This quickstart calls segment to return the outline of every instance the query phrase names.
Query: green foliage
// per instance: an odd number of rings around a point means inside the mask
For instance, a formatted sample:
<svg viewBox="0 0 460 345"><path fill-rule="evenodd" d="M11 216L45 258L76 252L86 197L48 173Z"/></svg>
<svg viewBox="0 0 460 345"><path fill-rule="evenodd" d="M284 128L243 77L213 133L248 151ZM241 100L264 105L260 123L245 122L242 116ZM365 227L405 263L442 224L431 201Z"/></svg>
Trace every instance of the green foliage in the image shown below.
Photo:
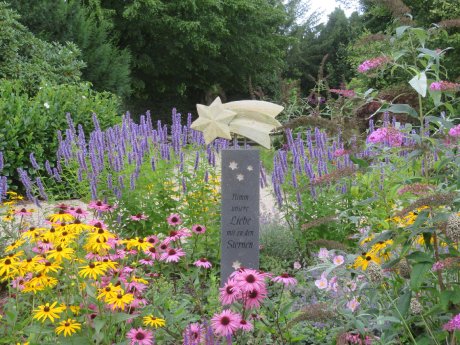
<svg viewBox="0 0 460 345"><path fill-rule="evenodd" d="M13 0L9 2L21 15L20 21L34 33L44 40L63 43L72 41L82 52L81 57L87 66L82 70L82 79L91 82L96 90L105 91L110 91L122 97L128 97L131 91L130 66L130 53L125 49L119 49L116 44L117 40L116 34L113 30L113 25L109 12L101 9L98 1L86 5L81 0L59 1L48 0L44 1L31 1Z"/></svg>
<svg viewBox="0 0 460 345"><path fill-rule="evenodd" d="M18 14L14 11L4 2L0 2L0 20L2 28L0 32L0 78L17 79L22 82L26 90L30 93L36 92L39 85L44 81L57 84L62 83L75 83L80 80L81 70L85 65L80 59L80 52L76 45L72 43L66 43L62 45L58 43L48 43L36 37L26 29L27 28L18 22L19 18Z"/></svg>
<svg viewBox="0 0 460 345"><path fill-rule="evenodd" d="M34 153L36 160L42 164L48 159L53 163L56 159L56 151L58 144L56 132L66 127L66 113L70 113L76 125L80 124L87 130L94 128L91 118L92 113L97 113L101 126L105 128L117 122L119 102L118 98L112 94L106 92L100 93L93 91L88 84L58 85L41 84L35 96L29 96L27 87L20 81L9 81L1 78L0 83L0 134L0 149L5 157L5 168L2 173L8 177L10 185L18 186L18 177L16 169L21 168L32 171L29 159L30 153ZM40 168L44 171L43 164Z"/></svg>
<svg viewBox="0 0 460 345"><path fill-rule="evenodd" d="M137 0L130 2L101 1L103 7L114 11L115 28L119 34L121 47L129 49L133 55L133 86L135 99L159 99L176 104L188 97L195 100L202 100L207 96L211 98L216 91L222 94L247 94L248 81L250 77L258 83L263 81L265 75L275 75L282 68L282 60L287 41L280 31L280 26L284 24L286 15L280 1L255 0L235 0L219 2L208 0L141 1Z"/></svg>

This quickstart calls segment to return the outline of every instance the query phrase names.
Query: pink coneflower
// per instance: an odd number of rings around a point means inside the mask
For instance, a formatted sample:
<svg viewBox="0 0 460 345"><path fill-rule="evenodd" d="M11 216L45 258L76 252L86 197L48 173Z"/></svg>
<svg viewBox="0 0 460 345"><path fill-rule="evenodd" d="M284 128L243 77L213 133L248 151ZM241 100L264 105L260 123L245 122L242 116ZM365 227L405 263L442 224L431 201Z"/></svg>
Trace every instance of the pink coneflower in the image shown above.
<svg viewBox="0 0 460 345"><path fill-rule="evenodd" d="M160 255L156 249L155 247L151 247L146 250L143 252L147 255L153 260L158 260L160 256Z"/></svg>
<svg viewBox="0 0 460 345"><path fill-rule="evenodd" d="M16 210L15 209L14 214L17 215L24 216L28 216L32 215L32 210L28 210L24 208L20 208L22 209Z"/></svg>
<svg viewBox="0 0 460 345"><path fill-rule="evenodd" d="M242 291L246 291L259 290L265 288L265 280L264 282L265 275L260 273L257 271L250 269L242 269L235 274L234 278L238 286Z"/></svg>
<svg viewBox="0 0 460 345"><path fill-rule="evenodd" d="M255 308L259 308L264 299L267 297L267 291L264 287L257 290L257 289L252 290L245 293L243 298L244 302L244 306L249 309Z"/></svg>
<svg viewBox="0 0 460 345"><path fill-rule="evenodd" d="M205 330L201 324L197 323L192 323L188 325L184 331L184 344L191 345L199 345L203 339Z"/></svg>
<svg viewBox="0 0 460 345"><path fill-rule="evenodd" d="M62 210L67 210L69 207L69 205L62 203L59 204L55 206L55 207Z"/></svg>
<svg viewBox="0 0 460 345"><path fill-rule="evenodd" d="M169 250L170 248L168 244L162 243L161 243L158 248L160 252L164 252Z"/></svg>
<svg viewBox="0 0 460 345"><path fill-rule="evenodd" d="M88 224L94 226L94 227L107 230L108 228L108 226L101 220L95 219L93 219L89 221Z"/></svg>
<svg viewBox="0 0 460 345"><path fill-rule="evenodd" d="M150 243L150 244L154 246L155 245L159 243L159 240L157 236L155 235L151 235L147 237L146 236L146 241Z"/></svg>
<svg viewBox="0 0 460 345"><path fill-rule="evenodd" d="M76 218L83 218L89 215L89 212L79 207L80 208L70 208L68 212L70 214Z"/></svg>
<svg viewBox="0 0 460 345"><path fill-rule="evenodd" d="M460 125L458 125L454 127L449 130L449 133L448 131L449 136L456 137L460 137Z"/></svg>
<svg viewBox="0 0 460 345"><path fill-rule="evenodd" d="M241 297L241 291L234 280L230 279L228 279L225 285L221 288L219 288L220 292L219 299L222 305L228 305L233 303Z"/></svg>
<svg viewBox="0 0 460 345"><path fill-rule="evenodd" d="M168 263L173 262L178 262L180 258L181 257L186 255L186 253L180 248L170 248L169 250L165 252L161 255L160 260L164 261Z"/></svg>
<svg viewBox="0 0 460 345"><path fill-rule="evenodd" d="M88 208L96 210L101 212L105 212L108 211L109 207L109 205L100 200L93 200L88 204Z"/></svg>
<svg viewBox="0 0 460 345"><path fill-rule="evenodd" d="M297 285L297 280L293 277L288 274L288 273L284 273L272 279L272 281L282 283L286 287L290 285L294 286Z"/></svg>
<svg viewBox="0 0 460 345"><path fill-rule="evenodd" d="M368 136L367 141L371 143L386 143L392 147L401 146L403 142L403 134L395 128L389 127L378 128L378 129L374 131Z"/></svg>
<svg viewBox="0 0 460 345"><path fill-rule="evenodd" d="M205 233L206 229L206 227L202 225L197 224L192 226L192 231L197 234L201 234Z"/></svg>
<svg viewBox="0 0 460 345"><path fill-rule="evenodd" d="M140 327L140 328L137 329L133 328L127 333L127 338L131 341L129 345L153 345L153 334L151 331L145 330Z"/></svg>
<svg viewBox="0 0 460 345"><path fill-rule="evenodd" d="M194 262L194 265L197 267L201 267L207 269L212 267L212 265L206 258L202 258Z"/></svg>
<svg viewBox="0 0 460 345"><path fill-rule="evenodd" d="M138 221L145 220L149 218L147 215L140 213L139 213L135 215L131 215L130 218L131 220Z"/></svg>
<svg viewBox="0 0 460 345"><path fill-rule="evenodd" d="M211 324L215 334L225 337L233 334L239 327L240 315L233 312L229 310L224 310L219 314L215 314L211 320Z"/></svg>
<svg viewBox="0 0 460 345"><path fill-rule="evenodd" d="M139 260L139 263L143 264L141 265L153 266L154 262L154 260L150 257L147 258Z"/></svg>
<svg viewBox="0 0 460 345"><path fill-rule="evenodd" d="M184 232L181 230L172 230L174 231L170 231L170 232L166 238L162 241L162 244L166 244L168 245L172 242L174 242L185 236Z"/></svg>
<svg viewBox="0 0 460 345"><path fill-rule="evenodd" d="M338 255L333 258L333 263L335 266L339 266L343 264L344 262L344 257L342 255Z"/></svg>
<svg viewBox="0 0 460 345"><path fill-rule="evenodd" d="M25 288L24 283L28 281L27 280L25 277L17 277L11 281L11 285L12 287L21 291Z"/></svg>
<svg viewBox="0 0 460 345"><path fill-rule="evenodd" d="M182 221L181 217L177 214L171 214L168 218L167 216L167 221L169 225L174 226L180 225L182 222Z"/></svg>
<svg viewBox="0 0 460 345"><path fill-rule="evenodd" d="M240 329L245 332L248 332L253 330L253 326L252 323L246 320L241 318L239 322L239 329Z"/></svg>
<svg viewBox="0 0 460 345"><path fill-rule="evenodd" d="M450 321L443 325L443 329L447 331L452 332L456 330L460 330L460 314L455 315Z"/></svg>

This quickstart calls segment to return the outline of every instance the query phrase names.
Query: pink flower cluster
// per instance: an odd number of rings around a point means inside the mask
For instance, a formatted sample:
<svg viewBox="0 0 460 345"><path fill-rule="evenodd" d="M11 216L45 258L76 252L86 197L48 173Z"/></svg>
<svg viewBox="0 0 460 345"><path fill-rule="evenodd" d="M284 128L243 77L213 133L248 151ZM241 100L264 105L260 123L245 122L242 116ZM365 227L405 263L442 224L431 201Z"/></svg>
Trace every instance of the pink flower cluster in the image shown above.
<svg viewBox="0 0 460 345"><path fill-rule="evenodd" d="M334 93L342 96L348 98L352 98L356 96L356 94L354 90L338 89L330 89L329 91L332 93Z"/></svg>
<svg viewBox="0 0 460 345"><path fill-rule="evenodd" d="M256 270L244 268L243 267L231 274L225 285L221 288L219 298L222 305L230 305L236 302L240 302L244 310L252 309L256 309L260 307L268 294L265 280L271 276L269 273L264 273ZM238 330L247 331L251 331L253 327L252 323L241 315L228 309L220 313L216 313L211 320L212 327L216 335L225 337L230 336ZM297 280L286 273L271 279L272 281L280 283L286 286L293 286L297 284Z"/></svg>
<svg viewBox="0 0 460 345"><path fill-rule="evenodd" d="M364 73L370 70L375 69L379 67L384 64L388 63L390 61L389 57L381 56L379 57L364 61L358 68L358 72L363 73Z"/></svg>
<svg viewBox="0 0 460 345"><path fill-rule="evenodd" d="M458 91L460 88L460 84L455 83L447 81L437 81L439 82L435 82L431 83L430 87L429 87L431 91Z"/></svg>
<svg viewBox="0 0 460 345"><path fill-rule="evenodd" d="M371 345L373 342L373 338L367 335L363 338L360 334L348 333L347 333L345 337L345 340L349 342L349 344L364 345Z"/></svg>
<svg viewBox="0 0 460 345"><path fill-rule="evenodd" d="M460 330L460 314L458 314L455 316L448 322L444 325L443 324L443 329L447 331L452 332L456 330Z"/></svg>
<svg viewBox="0 0 460 345"><path fill-rule="evenodd" d="M369 135L367 139L371 143L386 143L393 147L401 146L403 142L403 134L399 131L391 127L384 127L376 130Z"/></svg>
<svg viewBox="0 0 460 345"><path fill-rule="evenodd" d="M449 135L453 137L460 137L460 125L458 125L454 127L449 130Z"/></svg>

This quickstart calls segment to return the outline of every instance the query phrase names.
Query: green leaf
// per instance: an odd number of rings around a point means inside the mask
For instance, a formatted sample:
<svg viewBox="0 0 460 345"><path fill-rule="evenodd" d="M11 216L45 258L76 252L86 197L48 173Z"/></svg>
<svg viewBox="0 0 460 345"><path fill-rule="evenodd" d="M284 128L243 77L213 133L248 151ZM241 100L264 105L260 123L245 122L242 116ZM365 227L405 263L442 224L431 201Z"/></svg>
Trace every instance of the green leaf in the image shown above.
<svg viewBox="0 0 460 345"><path fill-rule="evenodd" d="M123 322L124 321L138 317L138 315L133 315L125 313L116 313L112 318L112 319L114 322L115 323Z"/></svg>
<svg viewBox="0 0 460 345"><path fill-rule="evenodd" d="M409 82L409 83L422 97L426 97L427 87L427 78L425 73L421 72L420 74L413 77Z"/></svg>
<svg viewBox="0 0 460 345"><path fill-rule="evenodd" d="M387 107L383 107L377 112L382 112L387 111L395 113L405 113L415 118L418 118L418 114L415 109L414 109L410 106L406 104L394 104Z"/></svg>
<svg viewBox="0 0 460 345"><path fill-rule="evenodd" d="M401 26L397 28L396 29L396 35L399 39L405 31L411 27L409 26Z"/></svg>
<svg viewBox="0 0 460 345"><path fill-rule="evenodd" d="M425 279L425 276L427 272L431 269L432 265L431 263L423 262L414 265L412 269L411 275L411 279L410 283L411 289L415 290L415 291L419 290L422 283Z"/></svg>
<svg viewBox="0 0 460 345"><path fill-rule="evenodd" d="M432 264L434 261L433 257L424 252L418 251L416 251L407 256L407 259L413 260L417 263L428 263Z"/></svg>
<svg viewBox="0 0 460 345"><path fill-rule="evenodd" d="M100 333L101 330L104 326L106 322L105 319L101 319L98 317L97 317L92 321L94 322L94 326L96 334Z"/></svg>
<svg viewBox="0 0 460 345"><path fill-rule="evenodd" d="M369 163L366 161L353 156L350 156L350 160L354 163L358 165L361 168L365 168L369 167Z"/></svg>
<svg viewBox="0 0 460 345"><path fill-rule="evenodd" d="M411 296L411 292L409 289L408 291L399 297L396 302L396 307L401 315L404 317L405 317L408 312L410 304Z"/></svg>

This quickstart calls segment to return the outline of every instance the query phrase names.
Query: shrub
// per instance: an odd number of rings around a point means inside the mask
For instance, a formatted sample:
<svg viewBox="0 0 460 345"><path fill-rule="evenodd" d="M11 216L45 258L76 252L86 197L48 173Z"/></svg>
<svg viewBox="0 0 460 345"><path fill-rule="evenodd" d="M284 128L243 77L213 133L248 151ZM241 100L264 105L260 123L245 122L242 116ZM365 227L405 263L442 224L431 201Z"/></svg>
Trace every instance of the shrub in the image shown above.
<svg viewBox="0 0 460 345"><path fill-rule="evenodd" d="M22 168L28 171L31 166L29 158L32 152L35 156L37 162L54 161L58 143L56 132L60 129L66 127L66 113L71 113L75 124L80 124L86 129L91 130L94 126L91 120L91 113L97 113L100 123L104 128L117 122L118 117L119 99L114 95L107 92L98 93L92 90L89 84L57 85L42 84L37 93L33 97L28 94L27 86L19 81L10 81L2 79L0 83L0 121L2 125L0 129L0 149L4 154L5 167L2 174L8 177L10 186L18 186L17 168Z"/></svg>

